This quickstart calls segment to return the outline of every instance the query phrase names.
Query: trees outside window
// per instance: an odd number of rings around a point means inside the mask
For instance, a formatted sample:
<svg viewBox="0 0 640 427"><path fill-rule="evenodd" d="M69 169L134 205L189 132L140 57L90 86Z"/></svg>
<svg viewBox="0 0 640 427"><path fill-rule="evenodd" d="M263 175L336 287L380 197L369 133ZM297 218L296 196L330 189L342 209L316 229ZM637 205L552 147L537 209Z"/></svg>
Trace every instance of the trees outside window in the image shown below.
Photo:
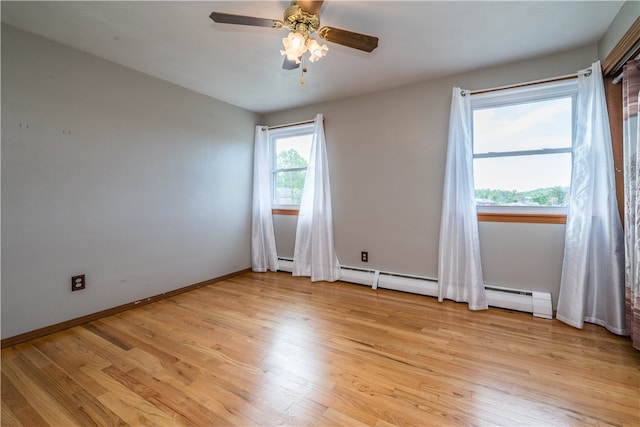
<svg viewBox="0 0 640 427"><path fill-rule="evenodd" d="M308 164L307 160L294 148L289 149L278 153L276 159L275 186L274 203L280 205L299 205L301 200Z"/></svg>

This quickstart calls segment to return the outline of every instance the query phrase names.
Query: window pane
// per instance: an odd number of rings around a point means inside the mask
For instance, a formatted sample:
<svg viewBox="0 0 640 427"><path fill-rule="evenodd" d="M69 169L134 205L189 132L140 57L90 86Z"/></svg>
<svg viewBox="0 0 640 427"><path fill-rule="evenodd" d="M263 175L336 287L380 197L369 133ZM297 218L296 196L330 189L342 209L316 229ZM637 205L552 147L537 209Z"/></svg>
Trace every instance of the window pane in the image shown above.
<svg viewBox="0 0 640 427"><path fill-rule="evenodd" d="M311 147L313 139L313 125L303 125L273 130L270 134L270 141L273 150L272 165L272 203L276 205L294 207L300 204L306 173L310 158Z"/></svg>
<svg viewBox="0 0 640 427"><path fill-rule="evenodd" d="M312 140L312 135L304 135L298 136L279 138L276 141L276 168L279 169L288 168L307 167L308 165Z"/></svg>
<svg viewBox="0 0 640 427"><path fill-rule="evenodd" d="M300 204L302 192L304 187L304 183L306 175L306 170L300 171L282 171L274 173L275 188L274 195L274 199L273 203L279 205Z"/></svg>
<svg viewBox="0 0 640 427"><path fill-rule="evenodd" d="M566 153L555 154L486 158L474 159L474 174L476 193L476 204L481 205L532 206L567 206L571 174L571 153Z"/></svg>
<svg viewBox="0 0 640 427"><path fill-rule="evenodd" d="M547 148L555 148L572 147L572 97L562 98L474 110L473 115L473 123L474 153L531 150Z"/></svg>

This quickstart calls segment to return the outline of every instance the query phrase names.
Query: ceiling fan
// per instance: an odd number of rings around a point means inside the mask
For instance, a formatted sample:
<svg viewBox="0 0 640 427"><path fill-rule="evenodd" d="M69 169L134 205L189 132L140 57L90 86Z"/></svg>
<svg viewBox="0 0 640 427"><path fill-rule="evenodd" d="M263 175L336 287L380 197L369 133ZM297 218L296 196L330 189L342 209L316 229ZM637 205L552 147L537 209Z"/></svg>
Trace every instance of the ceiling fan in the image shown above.
<svg viewBox="0 0 640 427"><path fill-rule="evenodd" d="M310 35L317 34L321 39L367 52L372 52L378 45L378 38L376 37L327 26L320 27L319 13L324 1L300 0L293 0L290 5L284 12L283 20L270 19L216 12L210 13L210 18L215 22L220 23L267 27L279 29L284 28L290 31L287 37L282 39L284 47L280 54L285 57L283 69L289 70L298 68L304 60L303 55L308 52L310 62L315 62L326 55L329 48L325 45L321 45ZM303 65L303 72L307 70ZM300 81L304 84L304 78Z"/></svg>

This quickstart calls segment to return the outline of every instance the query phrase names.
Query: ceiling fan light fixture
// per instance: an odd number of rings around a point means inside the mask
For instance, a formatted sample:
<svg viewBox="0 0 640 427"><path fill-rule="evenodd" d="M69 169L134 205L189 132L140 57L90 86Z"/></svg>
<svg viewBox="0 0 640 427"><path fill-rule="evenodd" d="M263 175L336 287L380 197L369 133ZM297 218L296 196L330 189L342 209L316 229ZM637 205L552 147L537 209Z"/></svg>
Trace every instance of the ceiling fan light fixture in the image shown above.
<svg viewBox="0 0 640 427"><path fill-rule="evenodd" d="M281 55L286 56L289 61L295 61L297 64L300 63L300 57L307 51L307 47L305 43L305 38L302 34L292 31L287 36L281 40L285 49L280 51Z"/></svg>
<svg viewBox="0 0 640 427"><path fill-rule="evenodd" d="M282 39L284 49L280 50L281 55L286 57L282 66L282 70L292 70L300 68L300 64L303 64L302 73L306 72L303 55L309 51L308 61L314 63L326 56L328 49L326 44L321 45L318 41L311 38L315 33L322 40L367 52L371 52L378 47L378 38L376 37L332 27L320 27L320 19L319 14L325 0L291 0L291 4L284 12L283 20L270 19L216 12L212 12L209 17L216 23L245 25L289 30L288 35Z"/></svg>
<svg viewBox="0 0 640 427"><path fill-rule="evenodd" d="M309 59L312 63L316 62L327 54L328 50L327 44L321 45L314 39L309 39L306 44L307 49L309 53Z"/></svg>

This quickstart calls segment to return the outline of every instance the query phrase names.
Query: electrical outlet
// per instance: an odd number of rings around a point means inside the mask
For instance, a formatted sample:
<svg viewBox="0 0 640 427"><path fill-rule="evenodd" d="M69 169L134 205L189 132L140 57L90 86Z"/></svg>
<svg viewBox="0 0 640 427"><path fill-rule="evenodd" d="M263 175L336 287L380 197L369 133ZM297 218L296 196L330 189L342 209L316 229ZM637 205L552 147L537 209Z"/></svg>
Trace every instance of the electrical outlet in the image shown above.
<svg viewBox="0 0 640 427"><path fill-rule="evenodd" d="M86 282L85 279L85 275L79 275L75 276L72 276L71 281L71 285L72 291L76 291L85 289Z"/></svg>
<svg viewBox="0 0 640 427"><path fill-rule="evenodd" d="M368 252L366 251L362 251L361 254L361 261L364 262L368 262Z"/></svg>

